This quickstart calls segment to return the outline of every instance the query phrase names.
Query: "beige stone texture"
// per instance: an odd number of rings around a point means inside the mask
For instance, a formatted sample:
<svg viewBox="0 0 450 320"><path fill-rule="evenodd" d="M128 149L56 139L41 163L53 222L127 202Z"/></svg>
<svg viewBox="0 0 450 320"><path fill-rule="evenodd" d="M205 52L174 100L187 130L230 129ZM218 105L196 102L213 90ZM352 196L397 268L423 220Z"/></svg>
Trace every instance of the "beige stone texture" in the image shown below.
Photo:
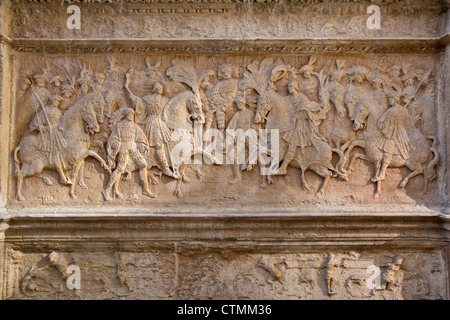
<svg viewBox="0 0 450 320"><path fill-rule="evenodd" d="M450 130L450 34L449 2L437 0L368 1L249 0L191 1L40 1L10 0L0 1L0 299L329 299L450 300L450 206ZM368 6L380 6L381 28L372 30L368 26ZM68 29L68 5L80 8L81 29ZM70 288L70 266L79 267L81 288ZM227 157L226 143L234 144L245 160L236 164L239 155ZM265 152L263 129L273 132ZM208 133L220 135L208 143ZM271 169L263 160L272 156Z"/></svg>

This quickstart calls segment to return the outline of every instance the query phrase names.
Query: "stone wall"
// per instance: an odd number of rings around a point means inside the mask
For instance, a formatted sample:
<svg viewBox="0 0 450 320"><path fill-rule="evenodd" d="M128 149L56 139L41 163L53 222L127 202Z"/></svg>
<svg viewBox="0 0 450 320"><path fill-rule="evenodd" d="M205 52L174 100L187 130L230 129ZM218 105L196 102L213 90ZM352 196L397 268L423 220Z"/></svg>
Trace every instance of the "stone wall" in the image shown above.
<svg viewBox="0 0 450 320"><path fill-rule="evenodd" d="M9 299L449 299L449 139L449 40L448 1L330 1L284 0L250 1L81 1L37 1L11 0L0 3L0 121L1 125L0 172L0 298ZM381 29L370 29L368 7L380 7ZM81 29L69 29L71 13L66 11L71 4L80 9ZM78 271L81 287L71 286L73 266Z"/></svg>

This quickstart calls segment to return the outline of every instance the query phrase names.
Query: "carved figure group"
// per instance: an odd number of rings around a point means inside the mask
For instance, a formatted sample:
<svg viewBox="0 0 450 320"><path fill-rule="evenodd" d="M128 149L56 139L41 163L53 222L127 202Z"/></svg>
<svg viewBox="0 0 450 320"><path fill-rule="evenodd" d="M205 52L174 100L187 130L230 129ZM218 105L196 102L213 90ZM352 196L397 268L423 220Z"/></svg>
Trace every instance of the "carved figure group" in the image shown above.
<svg viewBox="0 0 450 320"><path fill-rule="evenodd" d="M113 170L102 193L106 200L112 200L111 194L120 199L119 184L122 176L138 171L144 196L157 197L150 191L147 171L157 166L163 175L177 180L175 194L182 196L181 183L188 180L184 173L196 152L214 160L218 154L207 152L201 140L203 133L215 128L224 134L228 129L246 131L245 143L238 148L237 155L246 158L244 162L233 167L234 177L229 184L237 183L243 179L241 170L251 171L255 163L259 164L263 185L274 183L273 176L286 175L290 166L300 169L303 188L311 191L304 174L309 169L324 180L315 195L322 196L333 177L348 181L356 159L367 160L375 165L375 173L371 179L377 186L375 196L381 196L381 183L386 179L388 167L408 167L412 172L401 181L399 187L404 188L413 177L424 174L425 186L436 177L435 167L439 160L433 114L434 82L429 71L395 66L383 69L381 59L377 70L371 71L360 65L346 66L344 60L335 60L335 71L319 67L318 57L311 57L306 65L298 67L277 64L269 58L242 66L223 64L218 66L218 70L196 70L191 63L175 59L165 73L161 72L161 62L152 63L150 59L145 59L146 70L122 67L111 57L107 57L107 68L100 73L84 63L60 59L33 76L27 75L21 83L20 94L29 99L22 99L21 103L27 104L34 117L14 153L17 187L16 198L23 201L22 188L24 178L39 174L49 185L51 181L42 170L54 170L58 172L61 184L70 185L70 196L76 197L74 188L77 180L82 188L86 188L83 178L84 160L90 156L98 160L108 173ZM280 139L276 141L268 139L268 150L275 147L280 158L276 168L267 171L267 165L260 160L261 154L249 147L249 143L257 143L261 136L248 134L249 130L278 130ZM192 149L179 162L171 156L179 138L175 131L181 131L192 138ZM102 141L93 141L92 145L105 147L106 161L91 149L91 136L104 136ZM106 117L110 126L102 126ZM270 158L272 152L268 151L263 155ZM60 71L67 73L65 80ZM235 136L225 138L235 141Z"/></svg>

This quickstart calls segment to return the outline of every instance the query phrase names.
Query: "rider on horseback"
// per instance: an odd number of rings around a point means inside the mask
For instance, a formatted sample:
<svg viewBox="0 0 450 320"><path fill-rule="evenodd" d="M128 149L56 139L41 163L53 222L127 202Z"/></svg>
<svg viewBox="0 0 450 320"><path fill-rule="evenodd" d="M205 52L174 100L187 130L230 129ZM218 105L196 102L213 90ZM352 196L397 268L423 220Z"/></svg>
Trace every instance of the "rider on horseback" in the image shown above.
<svg viewBox="0 0 450 320"><path fill-rule="evenodd" d="M386 171L394 156L400 155L405 160L409 159L410 155L411 147L409 139L410 134L415 130L413 121L408 109L401 105L401 93L394 91L388 92L388 100L391 107L384 112L378 121L377 125L384 139L379 143L379 147L383 152L383 159L379 172L372 181L375 182L384 180Z"/></svg>
<svg viewBox="0 0 450 320"><path fill-rule="evenodd" d="M50 163L54 164L56 169L60 176L60 182L64 184L71 184L72 182L68 180L64 173L63 169L64 165L60 155L63 149L67 147L67 144L62 134L62 128L59 124L59 121L62 115L62 111L58 108L63 98L59 96L55 95L48 98L52 105L46 106L42 106L41 110L36 114L29 127L29 132L37 131L38 135L35 144L36 148L44 152L47 156Z"/></svg>

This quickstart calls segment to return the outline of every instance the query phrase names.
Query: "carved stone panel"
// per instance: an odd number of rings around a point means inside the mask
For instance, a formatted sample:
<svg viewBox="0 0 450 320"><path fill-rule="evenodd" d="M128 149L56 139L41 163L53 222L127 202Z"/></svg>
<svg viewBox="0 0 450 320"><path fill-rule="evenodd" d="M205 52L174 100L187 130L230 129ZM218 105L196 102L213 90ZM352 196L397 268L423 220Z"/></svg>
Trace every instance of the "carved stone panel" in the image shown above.
<svg viewBox="0 0 450 320"><path fill-rule="evenodd" d="M148 0L68 1L9 0L0 2L0 299L449 299L449 160L449 63L450 26L449 1L387 0ZM80 26L70 26L70 7L80 14ZM371 27L371 15L379 10L379 27Z"/></svg>
<svg viewBox="0 0 450 320"><path fill-rule="evenodd" d="M436 168L439 162L435 101L436 93L435 66L432 56L342 56L334 55L265 57L245 56L198 56L194 59L188 57L138 56L74 57L70 56L36 57L31 64L28 55L19 55L14 121L16 129L12 139L15 177L10 179L10 205L20 205L25 199L27 206L98 206L106 204L150 204L154 208L171 205L198 205L297 206L303 204L437 204ZM264 153L264 143L270 150Z"/></svg>

